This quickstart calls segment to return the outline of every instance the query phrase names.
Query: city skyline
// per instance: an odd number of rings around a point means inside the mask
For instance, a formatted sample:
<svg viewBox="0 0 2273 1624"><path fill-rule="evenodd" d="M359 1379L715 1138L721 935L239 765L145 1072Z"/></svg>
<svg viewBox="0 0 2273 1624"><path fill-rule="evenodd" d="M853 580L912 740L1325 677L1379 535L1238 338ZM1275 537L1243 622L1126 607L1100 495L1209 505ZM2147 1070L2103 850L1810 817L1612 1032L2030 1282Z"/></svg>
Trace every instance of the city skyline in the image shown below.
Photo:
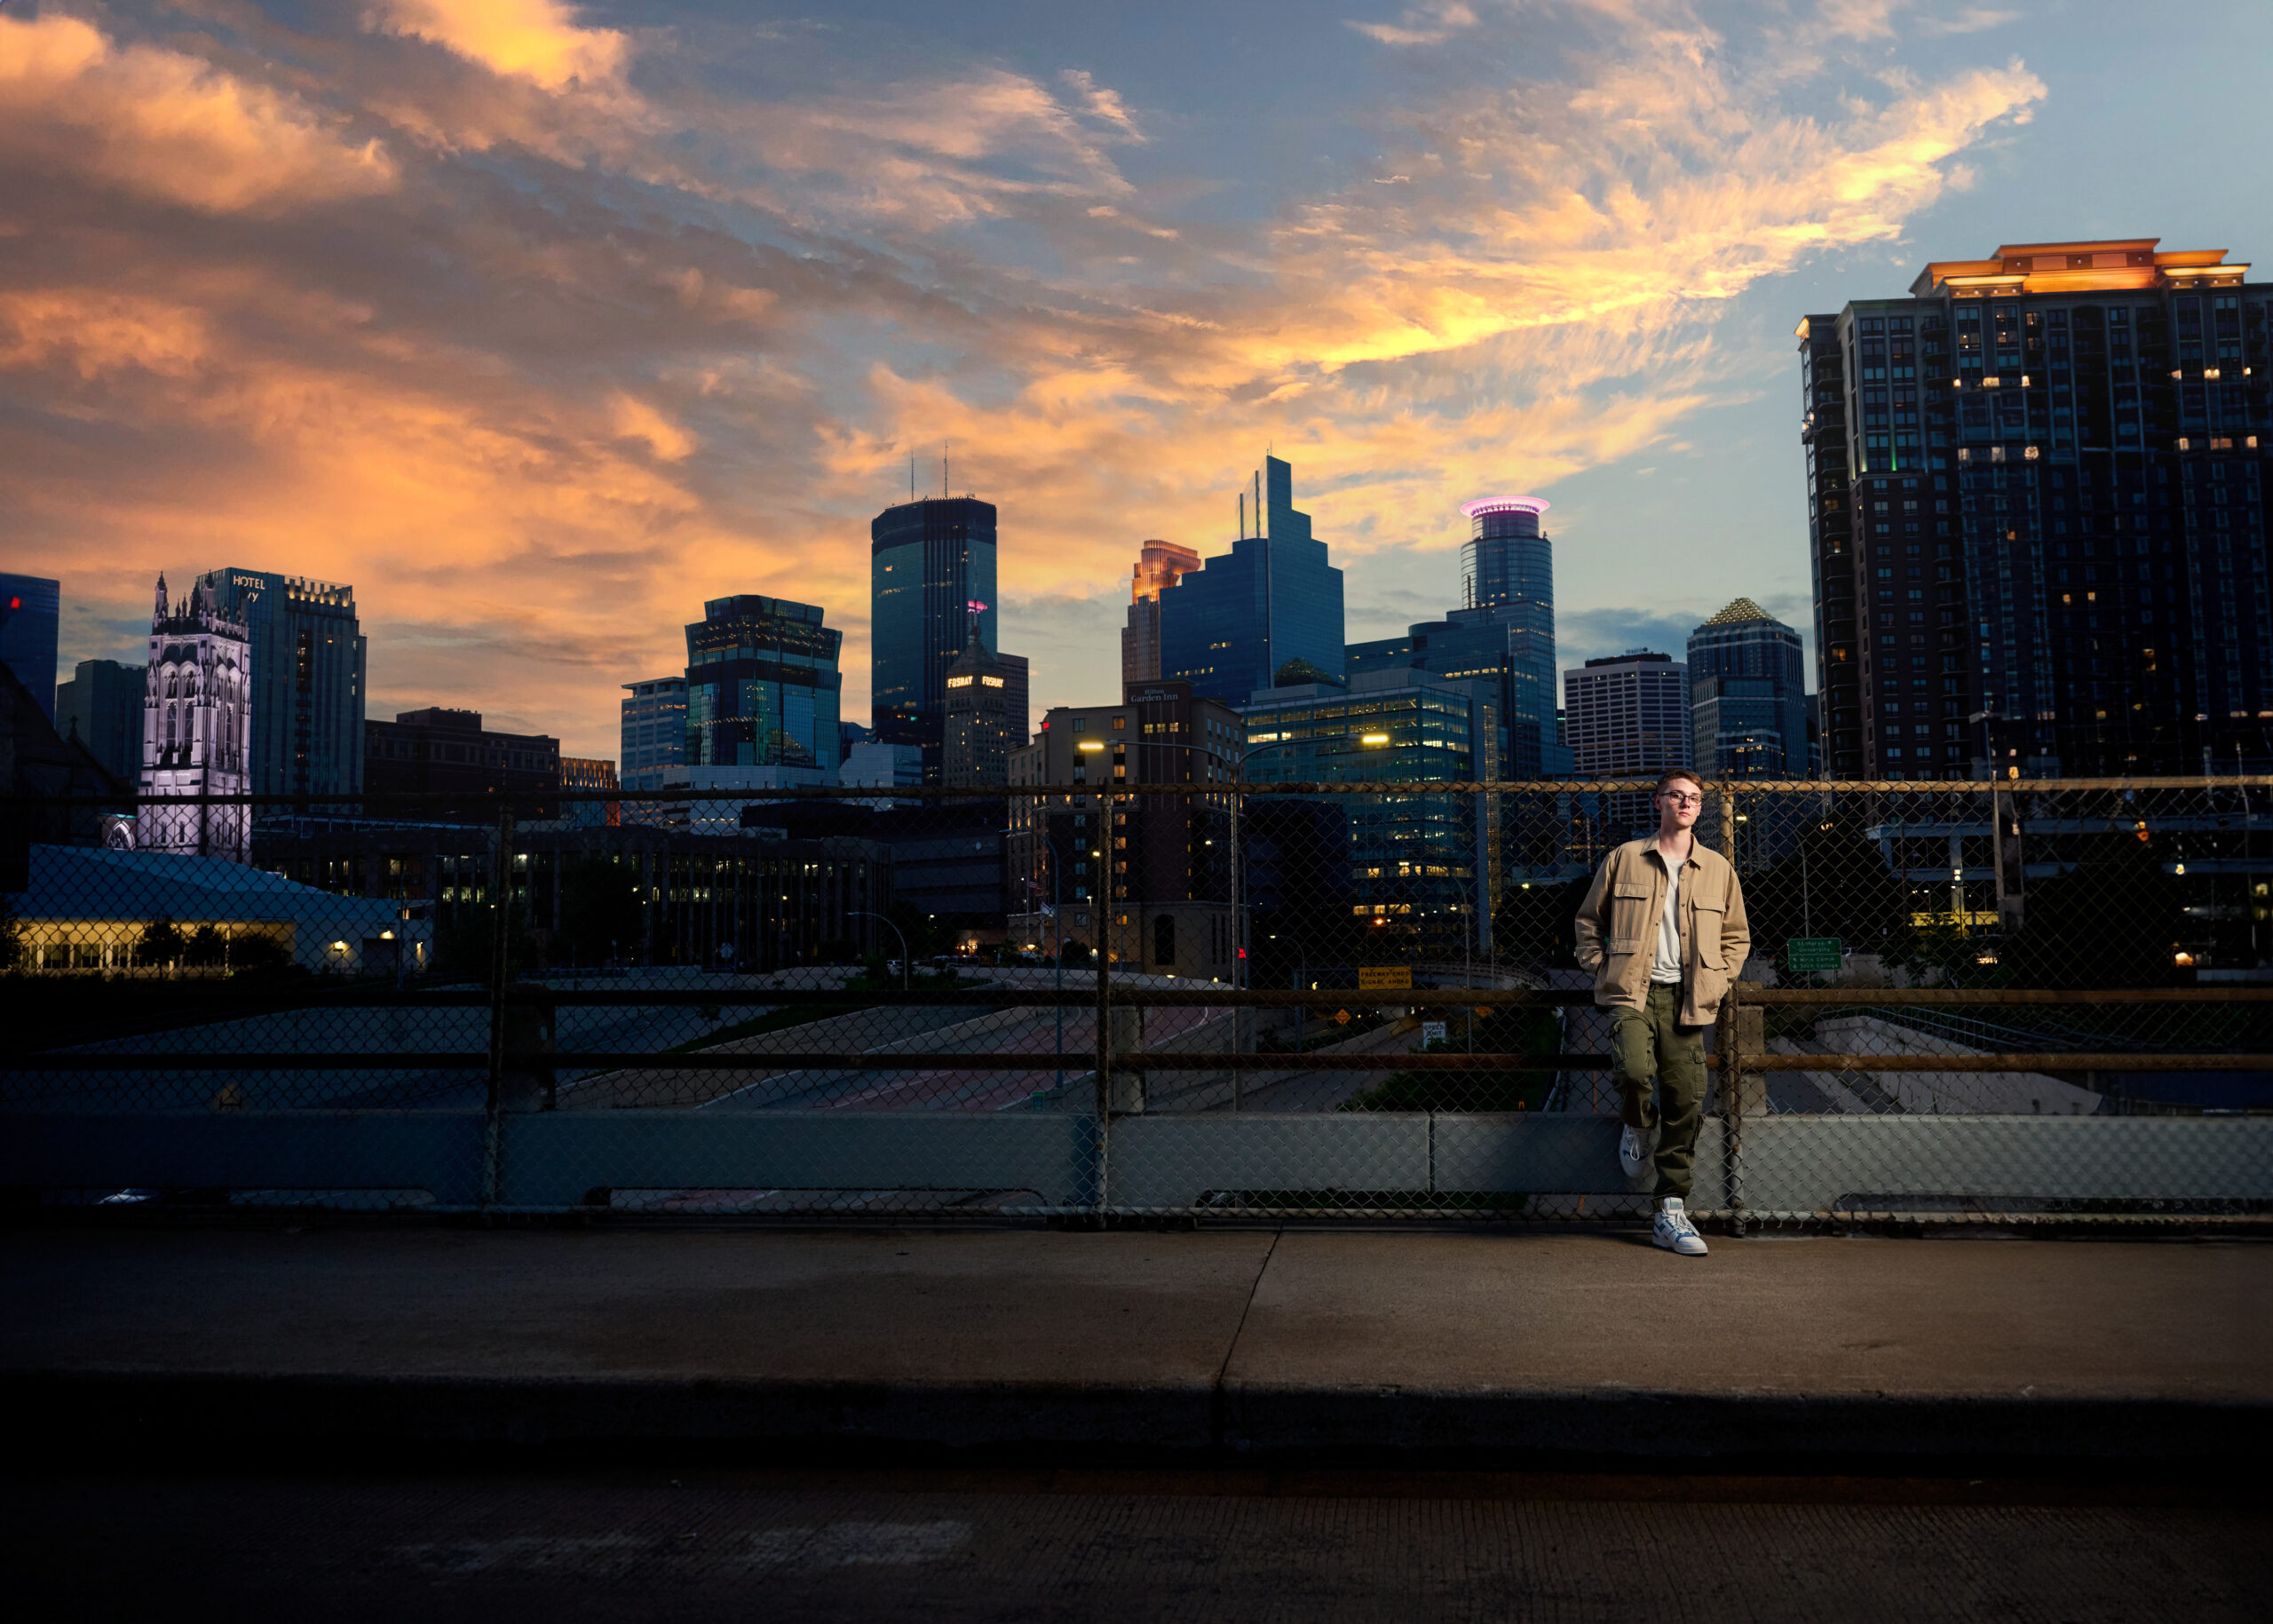
<svg viewBox="0 0 2273 1624"><path fill-rule="evenodd" d="M2273 39L2262 7L2204 7L2190 46L2117 9L1874 4L1747 8L1353 6L1345 19L1261 4L1206 13L1216 60L1166 50L1200 14L1154 29L978 5L947 18L853 4L817 29L788 13L527 2L512 32L445 0L377 5L182 21L138 6L0 18L0 208L20 227L0 273L0 496L19 520L6 566L64 581L61 661L134 658L146 582L232 561L355 584L371 654L369 714L467 702L584 756L614 752L622 684L668 670L691 604L752 590L822 605L848 635L846 716L866 715L865 521L915 485L976 491L1002 507L1002 642L1032 658L1039 703L1111 696L1129 554L1147 537L1224 552L1242 474L1266 447L1304 468L1306 504L1349 576L1349 640L1390 636L1457 600L1458 499L1478 489L1534 489L1556 503L1560 659L1668 646L1737 592L1810 628L1802 471L1791 409L1793 320L1987 242L2145 233L2263 259L2266 176L2167 160L2198 148Z"/></svg>

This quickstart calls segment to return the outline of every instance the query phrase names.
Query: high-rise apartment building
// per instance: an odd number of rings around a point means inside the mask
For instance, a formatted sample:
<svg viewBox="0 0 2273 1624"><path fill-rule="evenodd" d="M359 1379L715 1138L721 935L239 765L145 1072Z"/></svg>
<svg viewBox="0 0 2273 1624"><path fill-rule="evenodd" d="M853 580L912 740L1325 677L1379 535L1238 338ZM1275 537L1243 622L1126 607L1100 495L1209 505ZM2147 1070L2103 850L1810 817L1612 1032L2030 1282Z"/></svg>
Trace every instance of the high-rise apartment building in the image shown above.
<svg viewBox="0 0 2273 1624"><path fill-rule="evenodd" d="M1454 680L1485 680L1497 688L1495 709L1508 736L1501 767L1510 779L1560 778L1570 772L1570 754L1562 741L1557 715L1551 550L1538 521L1549 504L1541 497L1477 498L1461 509L1473 528L1462 549L1462 606L1438 621L1414 623L1405 637L1350 645L1344 654L1351 678L1365 671L1409 666Z"/></svg>
<svg viewBox="0 0 2273 1624"><path fill-rule="evenodd" d="M60 738L76 738L103 767L123 781L131 783L139 778L142 757L147 667L105 660L78 661L73 677L57 685L54 693L54 725Z"/></svg>
<svg viewBox="0 0 2273 1624"><path fill-rule="evenodd" d="M0 659L31 693L50 722L54 718L59 616L59 584L57 580L0 572Z"/></svg>
<svg viewBox="0 0 2273 1624"><path fill-rule="evenodd" d="M1200 567L1200 556L1190 549L1158 539L1144 542L1132 574L1131 598L1121 636L1122 687L1160 679L1160 593L1176 583L1184 574Z"/></svg>
<svg viewBox="0 0 2273 1624"><path fill-rule="evenodd" d="M220 612L248 628L253 676L250 788L265 794L354 794L362 788L368 642L360 633L352 587L274 573L231 567L205 572L196 582Z"/></svg>
<svg viewBox="0 0 2273 1624"><path fill-rule="evenodd" d="M1329 564L1327 546L1312 536L1311 517L1292 507L1290 463L1268 456L1254 488L1254 519L1247 519L1247 499L1241 497L1242 531L1231 553L1209 558L1159 592L1161 677L1192 683L1194 694L1243 706L1253 693L1275 685L1279 671L1299 660L1328 677L1339 678L1344 670L1342 572Z"/></svg>
<svg viewBox="0 0 2273 1624"><path fill-rule="evenodd" d="M1811 771L1802 640L1795 630L1769 615L1748 598L1738 598L1695 630L1686 644L1693 735L1691 764L1709 779L1740 777L1799 780Z"/></svg>
<svg viewBox="0 0 2273 1624"><path fill-rule="evenodd" d="M1930 262L1904 297L1864 300L1801 321L1800 345L1825 765L1832 777L1924 778L2186 772L2273 755L2273 595L2266 576L2266 487L2273 446L2273 291L2218 250L2162 251L2153 238L2007 245L1988 260Z"/></svg>
<svg viewBox="0 0 2273 1624"><path fill-rule="evenodd" d="M162 574L158 580L149 645L139 787L144 796L242 796L249 788L248 765L252 737L251 655L247 628L219 612L202 582L183 600L171 604ZM250 846L250 810L243 805L197 804L173 807L145 802L137 813L135 844L144 850L247 860Z"/></svg>
<svg viewBox="0 0 2273 1624"><path fill-rule="evenodd" d="M980 638L972 637L947 674L941 781L949 788L993 788L1006 785L1009 752L1026 742L1029 709L1029 664L1024 657L994 654Z"/></svg>
<svg viewBox="0 0 2273 1624"><path fill-rule="evenodd" d="M651 790L664 788L667 772L685 764L686 746L687 680L682 675L622 684L628 696L621 704L620 785L625 790Z"/></svg>
<svg viewBox="0 0 2273 1624"><path fill-rule="evenodd" d="M926 783L939 783L943 767L947 674L974 630L989 649L1000 649L996 614L996 507L968 495L958 497L922 498L887 508L872 521L871 597L872 718L876 739L884 742L915 745L923 749Z"/></svg>
<svg viewBox="0 0 2273 1624"><path fill-rule="evenodd" d="M1656 774L1674 766L1693 766L1688 669L1660 652L1633 651L1625 654L1588 660L1583 667L1564 672L1567 725L1575 774L1585 779L1626 778Z"/></svg>
<svg viewBox="0 0 2273 1624"><path fill-rule="evenodd" d="M704 620L687 625L685 770L709 781L764 787L835 783L838 761L841 631L825 627L821 607L748 593L706 602Z"/></svg>

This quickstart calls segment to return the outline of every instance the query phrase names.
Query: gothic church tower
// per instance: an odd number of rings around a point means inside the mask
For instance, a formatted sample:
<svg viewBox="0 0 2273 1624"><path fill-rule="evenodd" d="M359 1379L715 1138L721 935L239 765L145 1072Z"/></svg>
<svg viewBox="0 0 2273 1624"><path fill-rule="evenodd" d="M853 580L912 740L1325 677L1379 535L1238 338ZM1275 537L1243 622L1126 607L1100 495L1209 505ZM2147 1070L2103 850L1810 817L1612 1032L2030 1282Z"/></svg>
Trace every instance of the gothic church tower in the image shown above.
<svg viewBox="0 0 2273 1624"><path fill-rule="evenodd" d="M249 788L247 768L250 745L250 657L248 628L226 617L202 584L170 609L163 575L158 581L148 654L140 790L146 797L244 794ZM140 811L135 844L143 850L214 856L242 862L249 859L250 812L245 806L200 804L174 807L146 804Z"/></svg>

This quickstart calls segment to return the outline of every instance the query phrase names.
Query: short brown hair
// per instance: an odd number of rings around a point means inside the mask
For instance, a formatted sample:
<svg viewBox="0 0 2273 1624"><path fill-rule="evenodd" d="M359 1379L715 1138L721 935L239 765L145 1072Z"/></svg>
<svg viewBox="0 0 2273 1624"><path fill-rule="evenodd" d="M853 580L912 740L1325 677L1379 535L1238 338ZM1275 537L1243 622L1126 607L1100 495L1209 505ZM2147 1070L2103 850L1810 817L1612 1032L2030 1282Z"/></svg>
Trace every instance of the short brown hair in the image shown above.
<svg viewBox="0 0 2273 1624"><path fill-rule="evenodd" d="M1698 793L1701 797L1703 788L1702 780L1696 773L1687 768L1674 768L1662 772L1652 793L1662 793L1670 785L1676 781L1685 780L1695 786Z"/></svg>

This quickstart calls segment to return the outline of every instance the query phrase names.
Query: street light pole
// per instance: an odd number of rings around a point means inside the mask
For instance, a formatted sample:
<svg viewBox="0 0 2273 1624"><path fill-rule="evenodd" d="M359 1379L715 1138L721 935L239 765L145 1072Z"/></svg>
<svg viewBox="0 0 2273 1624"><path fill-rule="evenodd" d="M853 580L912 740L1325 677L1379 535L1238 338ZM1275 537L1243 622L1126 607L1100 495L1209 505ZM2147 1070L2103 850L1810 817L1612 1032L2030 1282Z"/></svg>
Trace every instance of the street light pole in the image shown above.
<svg viewBox="0 0 2273 1624"><path fill-rule="evenodd" d="M902 947L903 992L909 990L909 978L911 960L905 937L892 923L882 914L867 910L847 910L848 916L864 916L876 919L892 932Z"/></svg>

